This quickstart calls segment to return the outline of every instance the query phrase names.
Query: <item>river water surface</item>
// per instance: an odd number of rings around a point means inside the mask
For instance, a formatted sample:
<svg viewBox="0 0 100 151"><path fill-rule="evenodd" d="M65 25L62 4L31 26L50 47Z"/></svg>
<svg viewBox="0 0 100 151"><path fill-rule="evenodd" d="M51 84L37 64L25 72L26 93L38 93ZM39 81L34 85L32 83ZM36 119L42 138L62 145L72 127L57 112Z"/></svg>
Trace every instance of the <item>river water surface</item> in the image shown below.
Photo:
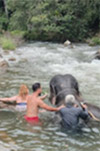
<svg viewBox="0 0 100 151"><path fill-rule="evenodd" d="M74 44L72 48L65 47L61 44L44 43L38 42L27 44L17 49L13 52L7 53L2 52L2 48L0 50L3 55L3 58L10 64L6 71L2 71L0 68L0 97L12 96L18 93L19 87L22 83L27 84L31 93L31 85L35 82L39 81L42 84L44 92L49 92L49 82L52 77L57 74L64 74L69 73L76 77L79 82L81 92L85 99L94 104L100 106L100 61L92 59L96 51L100 49L100 46L91 47L86 44ZM100 124L96 123L89 127L83 129L82 133L70 133L63 131L59 125L52 122L52 120L54 113L47 112L40 115L42 125L34 126L27 124L23 118L25 113L22 113L15 111L7 109L0 109L0 151L55 151L85 151L83 150L89 151L93 150L96 151L100 151ZM10 60L13 56L16 60L11 62Z"/></svg>

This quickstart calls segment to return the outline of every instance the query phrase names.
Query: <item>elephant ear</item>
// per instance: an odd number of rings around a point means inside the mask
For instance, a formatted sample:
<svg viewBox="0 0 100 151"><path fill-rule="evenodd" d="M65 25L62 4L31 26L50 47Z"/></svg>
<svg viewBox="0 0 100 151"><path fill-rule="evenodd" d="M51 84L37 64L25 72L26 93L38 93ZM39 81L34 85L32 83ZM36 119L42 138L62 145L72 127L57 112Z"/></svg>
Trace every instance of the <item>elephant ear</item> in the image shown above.
<svg viewBox="0 0 100 151"><path fill-rule="evenodd" d="M79 102L84 102L85 101L82 97L81 95L75 95L76 100Z"/></svg>

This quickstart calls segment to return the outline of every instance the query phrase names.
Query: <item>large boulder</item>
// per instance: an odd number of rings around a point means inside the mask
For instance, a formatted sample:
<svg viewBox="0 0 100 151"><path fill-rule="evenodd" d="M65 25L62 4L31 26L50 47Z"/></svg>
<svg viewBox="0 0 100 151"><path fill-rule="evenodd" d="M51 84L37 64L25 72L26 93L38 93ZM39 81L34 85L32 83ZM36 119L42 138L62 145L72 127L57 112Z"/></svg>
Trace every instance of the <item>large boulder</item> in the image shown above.
<svg viewBox="0 0 100 151"><path fill-rule="evenodd" d="M67 39L64 43L64 46L69 48L73 48L73 44L68 40Z"/></svg>
<svg viewBox="0 0 100 151"><path fill-rule="evenodd" d="M64 46L68 46L72 44L71 43L69 40L67 40L64 42Z"/></svg>
<svg viewBox="0 0 100 151"><path fill-rule="evenodd" d="M98 50L95 54L95 59L96 59L100 60L100 50Z"/></svg>

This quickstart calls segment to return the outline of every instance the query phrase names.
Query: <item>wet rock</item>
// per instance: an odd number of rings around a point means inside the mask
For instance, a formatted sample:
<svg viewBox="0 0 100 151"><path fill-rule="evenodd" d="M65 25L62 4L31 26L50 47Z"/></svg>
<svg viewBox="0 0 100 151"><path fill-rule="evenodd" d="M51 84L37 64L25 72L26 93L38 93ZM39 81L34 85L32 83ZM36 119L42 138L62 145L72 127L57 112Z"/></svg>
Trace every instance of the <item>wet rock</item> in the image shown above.
<svg viewBox="0 0 100 151"><path fill-rule="evenodd" d="M69 40L67 40L64 42L64 46L68 46L72 44L71 43Z"/></svg>
<svg viewBox="0 0 100 151"><path fill-rule="evenodd" d="M0 58L4 58L3 57L0 53Z"/></svg>
<svg viewBox="0 0 100 151"><path fill-rule="evenodd" d="M16 61L16 58L9 58L9 61Z"/></svg>
<svg viewBox="0 0 100 151"><path fill-rule="evenodd" d="M93 58L100 60L100 50L99 50L95 53L95 57Z"/></svg>
<svg viewBox="0 0 100 151"><path fill-rule="evenodd" d="M0 62L0 68L4 68L9 66L7 62L8 61L3 60L1 61Z"/></svg>

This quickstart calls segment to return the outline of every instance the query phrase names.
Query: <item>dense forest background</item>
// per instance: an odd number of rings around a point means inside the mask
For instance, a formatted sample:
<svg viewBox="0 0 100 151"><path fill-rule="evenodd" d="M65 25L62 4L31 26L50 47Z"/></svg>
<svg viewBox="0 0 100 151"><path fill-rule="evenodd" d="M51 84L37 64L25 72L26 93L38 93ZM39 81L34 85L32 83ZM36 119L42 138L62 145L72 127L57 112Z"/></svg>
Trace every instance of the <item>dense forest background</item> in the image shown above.
<svg viewBox="0 0 100 151"><path fill-rule="evenodd" d="M68 39L75 42L84 41L86 38L91 37L96 34L99 33L100 27L100 0L0 0L0 33L7 31L11 32L14 31L18 32L19 31L24 33L24 38L30 40L37 40L48 41L59 42L63 42L67 39Z"/></svg>

